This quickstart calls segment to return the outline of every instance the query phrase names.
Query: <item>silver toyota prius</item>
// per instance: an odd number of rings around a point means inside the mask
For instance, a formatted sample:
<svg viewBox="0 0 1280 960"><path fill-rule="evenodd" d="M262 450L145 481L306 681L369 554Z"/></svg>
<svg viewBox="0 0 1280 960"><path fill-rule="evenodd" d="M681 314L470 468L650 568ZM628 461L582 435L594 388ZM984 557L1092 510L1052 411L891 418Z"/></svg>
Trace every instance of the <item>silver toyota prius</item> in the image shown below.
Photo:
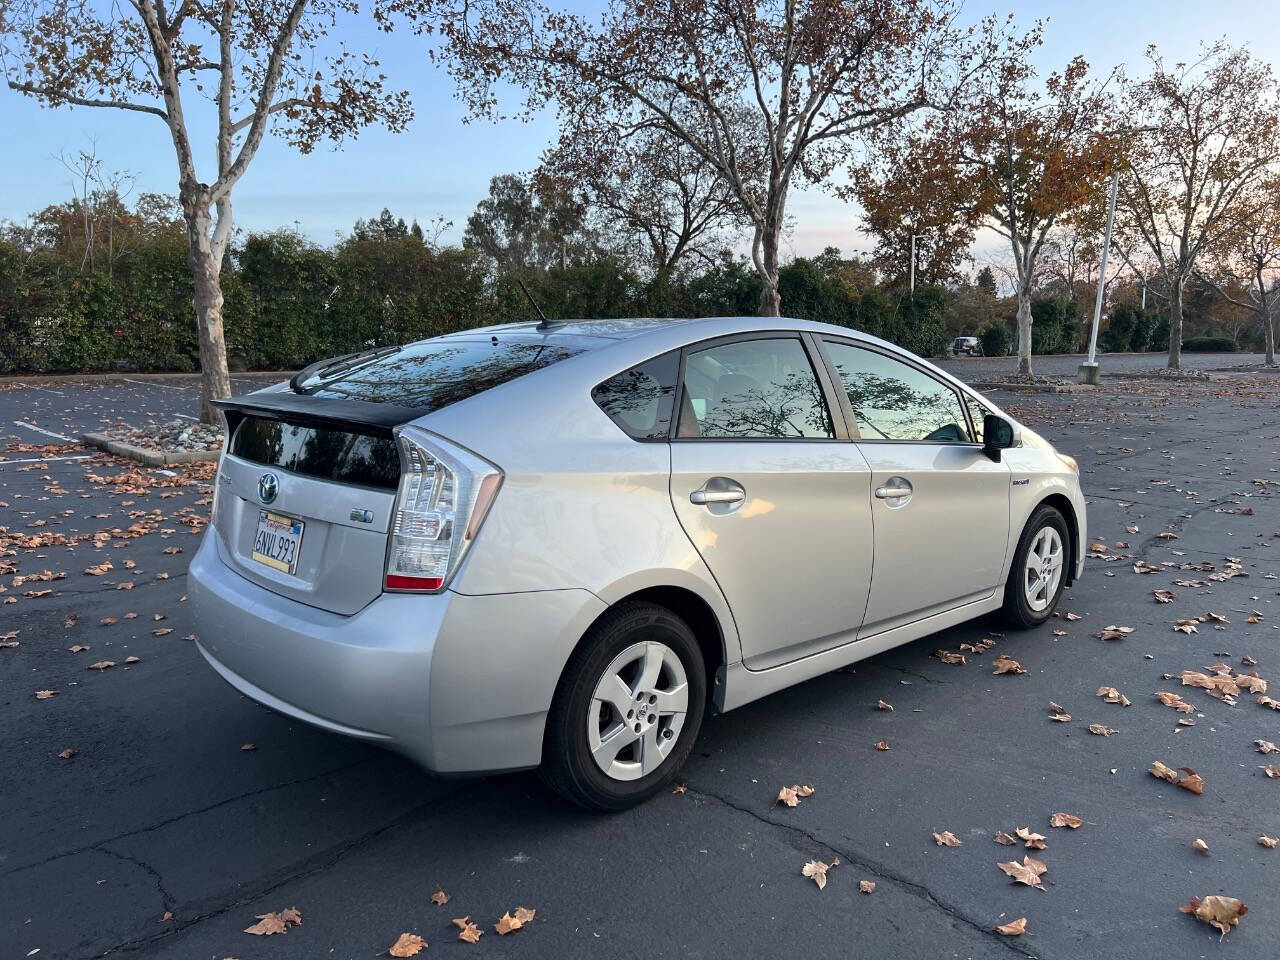
<svg viewBox="0 0 1280 960"><path fill-rule="evenodd" d="M222 403L227 439L216 477L213 522L191 564L189 585L202 655L238 691L278 711L334 732L388 746L444 776L537 767L554 790L589 810L621 810L670 783L692 748L706 709L724 710L994 610L1024 629L1049 619L1066 584L1083 572L1086 514L1075 461L943 371L893 345L845 328L771 317L688 320L611 320L495 326L316 363L282 384Z"/></svg>

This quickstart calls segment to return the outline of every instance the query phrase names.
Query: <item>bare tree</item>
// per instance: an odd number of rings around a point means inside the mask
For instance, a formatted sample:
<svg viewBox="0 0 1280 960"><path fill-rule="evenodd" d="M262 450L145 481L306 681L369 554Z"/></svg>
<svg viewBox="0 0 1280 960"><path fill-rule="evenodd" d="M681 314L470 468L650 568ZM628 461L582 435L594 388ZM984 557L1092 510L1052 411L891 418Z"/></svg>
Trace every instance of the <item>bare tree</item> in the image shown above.
<svg viewBox="0 0 1280 960"><path fill-rule="evenodd" d="M1263 331L1266 366L1276 366L1276 313L1280 311L1280 174L1276 174L1240 201L1247 213L1238 221L1235 229L1225 237L1213 260L1213 273L1227 279L1227 283L1201 272L1196 275L1231 304L1250 310ZM1230 281L1244 290L1237 294Z"/></svg>
<svg viewBox="0 0 1280 960"><path fill-rule="evenodd" d="M1180 369L1185 285L1197 270L1197 263L1240 227L1249 214L1248 195L1267 178L1270 166L1280 154L1280 96L1271 68L1245 51L1219 42L1204 48L1196 62L1167 64L1154 47L1148 48L1149 76L1130 88L1127 107L1131 122L1144 130L1134 141L1120 185L1118 215L1124 227L1154 258L1170 308L1169 369Z"/></svg>
<svg viewBox="0 0 1280 960"><path fill-rule="evenodd" d="M599 21L549 8L537 0L475 0L466 29L453 32L452 69L475 113L498 115L496 81L509 80L526 90L523 114L552 103L570 127L583 118L608 117L623 129L651 128L681 142L722 177L753 229L752 258L763 283L760 314L779 314L778 273L788 194L796 178L818 183L847 158L852 142L929 105L946 108L967 78L978 54L955 22L957 0L611 0Z"/></svg>
<svg viewBox="0 0 1280 960"><path fill-rule="evenodd" d="M157 118L167 126L177 161L178 195L186 228L202 369L202 419L214 421L210 400L230 395L223 328L220 272L233 224L231 196L271 129L304 153L326 138L336 143L374 122L399 131L412 116L406 92L387 92L377 60L336 45L328 54L319 51L342 18L357 13L355 0L172 0L135 0L106 6L87 0L13 0L0 11L0 58L9 88L49 106L100 108ZM208 83L217 115L213 144L217 170L209 181L199 176L187 101L202 94ZM390 30L395 16L423 25L436 0L377 0L372 15L380 27Z"/></svg>
<svg viewBox="0 0 1280 960"><path fill-rule="evenodd" d="M725 231L745 221L725 178L685 143L651 127L627 132L608 122L562 130L558 143L543 155L535 180L540 191L575 197L583 207L604 221L606 232L639 239L654 278L660 282L671 275L682 262L692 259L712 265L726 244Z"/></svg>

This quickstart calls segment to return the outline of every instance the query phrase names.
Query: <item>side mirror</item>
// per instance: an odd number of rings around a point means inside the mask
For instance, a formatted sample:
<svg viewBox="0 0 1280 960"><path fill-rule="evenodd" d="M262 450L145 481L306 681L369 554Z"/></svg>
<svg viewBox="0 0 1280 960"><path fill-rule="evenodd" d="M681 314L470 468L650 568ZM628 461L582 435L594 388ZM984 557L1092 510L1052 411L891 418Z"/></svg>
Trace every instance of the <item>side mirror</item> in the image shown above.
<svg viewBox="0 0 1280 960"><path fill-rule="evenodd" d="M984 442L983 453L995 462L1001 462L1002 456L1001 450L1015 447L1017 443L1017 432L1013 424L1007 420L994 414L988 414L984 416L983 429Z"/></svg>

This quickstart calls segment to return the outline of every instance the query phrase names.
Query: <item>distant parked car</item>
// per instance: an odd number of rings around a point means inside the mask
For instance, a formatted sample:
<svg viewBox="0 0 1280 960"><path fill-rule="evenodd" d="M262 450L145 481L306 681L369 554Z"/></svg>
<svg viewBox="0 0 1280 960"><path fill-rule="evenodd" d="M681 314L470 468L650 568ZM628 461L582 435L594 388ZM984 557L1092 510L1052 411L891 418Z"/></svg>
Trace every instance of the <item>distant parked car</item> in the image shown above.
<svg viewBox="0 0 1280 960"><path fill-rule="evenodd" d="M952 354L955 356L982 356L983 352L981 343L978 337L970 336L961 336L954 339L952 345Z"/></svg>
<svg viewBox="0 0 1280 960"><path fill-rule="evenodd" d="M665 789L689 755L707 707L723 711L994 610L1024 629L1049 620L1066 584L1083 572L1086 517L1076 463L945 372L887 342L840 327L772 317L680 321L624 320L491 327L314 364L279 386L221 402L228 439L216 476L212 523L191 565L188 584L202 655L238 691L290 717L397 750L443 775L539 767L552 788L586 809L620 810Z"/></svg>

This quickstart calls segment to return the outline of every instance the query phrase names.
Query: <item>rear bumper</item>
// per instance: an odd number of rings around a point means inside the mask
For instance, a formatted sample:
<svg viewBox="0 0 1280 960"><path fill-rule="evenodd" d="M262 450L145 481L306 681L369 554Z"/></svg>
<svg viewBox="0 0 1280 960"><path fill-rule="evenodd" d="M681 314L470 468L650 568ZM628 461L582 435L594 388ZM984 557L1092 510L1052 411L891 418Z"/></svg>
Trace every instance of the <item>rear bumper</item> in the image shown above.
<svg viewBox="0 0 1280 960"><path fill-rule="evenodd" d="M435 595L383 594L351 617L335 614L280 596L244 578L225 563L216 535L206 534L190 568L188 590L197 626L197 647L218 673L241 693L282 713L333 732L381 743L440 773L476 773L532 767L540 762L544 722L563 666L579 637L606 606L587 590L563 590L467 597L450 591Z"/></svg>

